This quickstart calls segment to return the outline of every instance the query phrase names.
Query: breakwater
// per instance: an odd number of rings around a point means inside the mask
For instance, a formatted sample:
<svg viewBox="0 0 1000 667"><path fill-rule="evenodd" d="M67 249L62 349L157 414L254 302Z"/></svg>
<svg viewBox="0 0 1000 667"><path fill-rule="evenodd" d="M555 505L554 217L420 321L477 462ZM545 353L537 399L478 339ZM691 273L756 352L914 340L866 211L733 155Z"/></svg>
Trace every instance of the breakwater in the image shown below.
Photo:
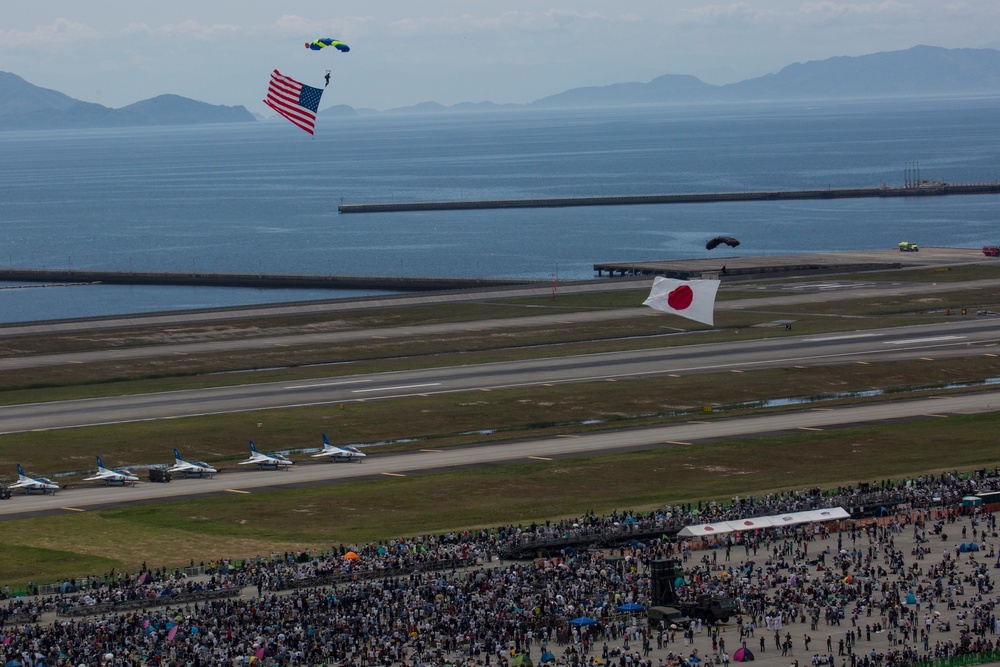
<svg viewBox="0 0 1000 667"><path fill-rule="evenodd" d="M446 277L377 276L264 274L195 273L29 269L12 269L0 269L0 281L27 283L41 287L74 284L180 285L267 288L361 289L408 292L528 285L543 282L534 280Z"/></svg>
<svg viewBox="0 0 1000 667"><path fill-rule="evenodd" d="M362 204L340 204L337 211L342 214L388 212L468 210L486 209L638 205L709 203L728 202L871 198L917 197L986 194L1000 194L1000 181L991 183L957 184L938 183L898 188L887 187L871 188L833 188L813 190L784 190L749 192L670 194L496 200L402 202L391 202Z"/></svg>

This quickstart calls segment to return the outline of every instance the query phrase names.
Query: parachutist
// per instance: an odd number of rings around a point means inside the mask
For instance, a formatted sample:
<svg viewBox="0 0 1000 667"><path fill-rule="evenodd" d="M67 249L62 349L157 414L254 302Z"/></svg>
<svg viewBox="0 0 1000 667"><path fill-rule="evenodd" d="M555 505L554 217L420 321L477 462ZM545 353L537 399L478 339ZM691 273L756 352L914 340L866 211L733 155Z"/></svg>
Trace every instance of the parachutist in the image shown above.
<svg viewBox="0 0 1000 667"><path fill-rule="evenodd" d="M327 71L325 75L325 82L326 82L325 86L328 86L330 82L331 75L330 71Z"/></svg>

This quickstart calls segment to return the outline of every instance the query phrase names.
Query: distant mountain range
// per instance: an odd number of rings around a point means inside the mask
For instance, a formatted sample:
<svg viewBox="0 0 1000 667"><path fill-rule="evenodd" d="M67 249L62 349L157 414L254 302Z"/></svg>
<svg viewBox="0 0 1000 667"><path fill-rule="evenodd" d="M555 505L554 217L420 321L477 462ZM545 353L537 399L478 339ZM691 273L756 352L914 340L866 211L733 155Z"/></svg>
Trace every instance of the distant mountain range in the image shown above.
<svg viewBox="0 0 1000 667"><path fill-rule="evenodd" d="M927 46L918 46L905 50L792 64L773 74L724 85L710 85L691 75L666 74L646 83L634 82L572 89L525 104L465 103L447 106L431 102L379 112L371 109L356 109L342 104L322 110L319 116L340 116L373 113L427 113L487 111L516 108L616 107L620 106L817 99L1000 94L1000 51L993 49L949 49ZM0 130L80 128L251 122L259 119L244 107L213 105L174 95L163 95L117 109L77 100L55 91L38 87L11 73L0 72Z"/></svg>
<svg viewBox="0 0 1000 667"><path fill-rule="evenodd" d="M175 95L165 94L116 109L77 100L54 90L40 88L11 73L0 71L0 130L66 129L247 122L254 122L257 118L242 106L212 105Z"/></svg>

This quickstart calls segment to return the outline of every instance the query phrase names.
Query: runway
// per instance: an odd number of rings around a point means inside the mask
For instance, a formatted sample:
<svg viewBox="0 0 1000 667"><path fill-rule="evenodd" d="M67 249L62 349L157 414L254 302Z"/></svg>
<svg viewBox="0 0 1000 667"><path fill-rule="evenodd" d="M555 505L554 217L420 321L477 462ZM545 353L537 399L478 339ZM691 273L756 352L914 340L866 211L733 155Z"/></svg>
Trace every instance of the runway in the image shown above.
<svg viewBox="0 0 1000 667"><path fill-rule="evenodd" d="M294 381L245 384L233 386L6 406L0 407L0 433L4 434L229 413L401 398L449 393L645 377L741 371L798 366L814 366L869 361L907 361L983 354L994 364L999 333L994 320L959 320L936 324L808 336L789 335L766 339L537 359L359 375L334 376Z"/></svg>
<svg viewBox="0 0 1000 667"><path fill-rule="evenodd" d="M917 418L942 419L949 415L991 412L1000 409L1000 391L867 404L839 408L809 409L770 415L688 422L672 425L482 445L369 456L364 463L322 463L292 466L289 471L270 471L227 469L210 479L176 479L168 484L143 482L134 487L79 486L49 495L17 493L12 499L0 502L0 520L48 514L84 511L126 503L167 501L196 496L254 492L299 485L311 485L376 478L391 478L485 465L600 454L657 447L684 447L721 439L810 430L814 431L868 423Z"/></svg>
<svg viewBox="0 0 1000 667"><path fill-rule="evenodd" d="M174 355L189 355L258 350L289 346L329 345L358 341L446 335L473 331L480 332L599 322L619 323L640 317L664 317L646 307L637 307L550 313L472 321L270 336L141 346L94 351L0 357L0 371L86 363L123 362ZM836 301L921 295L931 299L960 290L1000 289L1000 280L980 280L957 283L851 283L831 279L821 282L760 285L750 283L738 287L743 291L762 291L766 296L716 302L716 311L748 311ZM239 318L321 314L380 307L384 308L549 296L550 288L523 288L453 295L416 295L358 302L304 304L240 311ZM43 324L0 326L0 338L28 335L92 331L139 326L159 326L232 319L234 311L227 311L229 315L221 313L184 313L136 318L112 318ZM648 279L624 280L604 284L603 290L648 290L653 282ZM600 291L600 283L560 286L560 294Z"/></svg>

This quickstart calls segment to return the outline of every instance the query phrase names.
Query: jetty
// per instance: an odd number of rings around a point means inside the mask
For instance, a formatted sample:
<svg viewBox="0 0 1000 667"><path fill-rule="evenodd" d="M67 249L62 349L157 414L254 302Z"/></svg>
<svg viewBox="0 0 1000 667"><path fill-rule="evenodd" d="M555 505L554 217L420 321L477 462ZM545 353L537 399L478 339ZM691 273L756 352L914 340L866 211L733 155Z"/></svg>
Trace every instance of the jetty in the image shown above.
<svg viewBox="0 0 1000 667"><path fill-rule="evenodd" d="M759 256L745 256L729 253L706 258L625 262L605 262L592 265L597 277L648 277L659 276L684 280L706 278L727 281L816 276L836 274L928 268L947 271L947 267L965 264L1000 264L1000 258L986 257L979 248L920 247L919 252L901 252L897 249L857 251L835 251Z"/></svg>
<svg viewBox="0 0 1000 667"><path fill-rule="evenodd" d="M218 287L320 289L354 289L399 292L414 292L519 286L546 283L546 281L526 279L391 276L266 274L199 273L42 269L0 269L0 282L17 282L39 287L97 284L213 286Z"/></svg>
<svg viewBox="0 0 1000 667"><path fill-rule="evenodd" d="M776 201L871 198L928 197L934 196L1000 194L1000 182L957 184L922 181L916 184L899 187L855 188L835 188L804 190L779 190L747 192L700 193L520 199L495 200L387 202L362 204L340 204L337 211L342 214L429 211L570 207L709 203L730 202Z"/></svg>

